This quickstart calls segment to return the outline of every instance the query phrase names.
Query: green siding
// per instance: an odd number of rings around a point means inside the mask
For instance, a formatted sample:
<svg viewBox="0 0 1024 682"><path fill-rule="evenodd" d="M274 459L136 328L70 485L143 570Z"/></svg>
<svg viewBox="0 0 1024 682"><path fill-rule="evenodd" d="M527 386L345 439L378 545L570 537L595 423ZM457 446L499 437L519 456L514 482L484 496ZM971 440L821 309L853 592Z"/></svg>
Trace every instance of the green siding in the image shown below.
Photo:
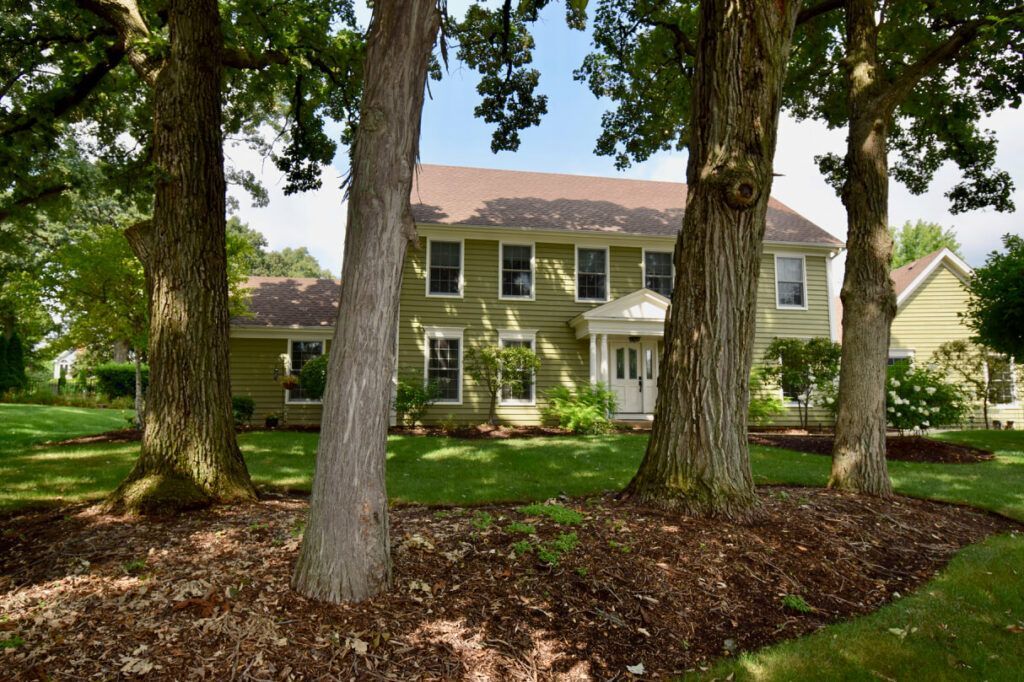
<svg viewBox="0 0 1024 682"><path fill-rule="evenodd" d="M274 378L274 368L280 366L280 355L288 351L288 340L284 338L242 338L232 337L229 342L230 354L230 372L233 395L249 395L255 400L254 423L261 423L266 416L272 413L282 417L285 423L300 424L319 423L322 407L318 404L285 404L285 392Z"/></svg>
<svg viewBox="0 0 1024 682"><path fill-rule="evenodd" d="M890 349L913 350L916 363L928 363L937 348L946 341L970 338L972 334L959 316L967 310L967 294L959 277L943 263L916 289L900 308L893 322L891 330ZM1009 420L1015 421L1018 427L1024 426L1024 411L1018 406L991 406L989 412L990 419ZM982 426L983 420L980 411L973 416L974 425Z"/></svg>

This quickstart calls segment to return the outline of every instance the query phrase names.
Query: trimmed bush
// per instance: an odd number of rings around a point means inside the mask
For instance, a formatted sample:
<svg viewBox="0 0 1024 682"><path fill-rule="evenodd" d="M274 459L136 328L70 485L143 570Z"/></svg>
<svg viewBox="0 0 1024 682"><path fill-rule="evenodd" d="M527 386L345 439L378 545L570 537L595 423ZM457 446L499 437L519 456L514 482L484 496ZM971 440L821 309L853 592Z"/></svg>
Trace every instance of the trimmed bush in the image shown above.
<svg viewBox="0 0 1024 682"><path fill-rule="evenodd" d="M135 368L133 363L117 363L109 362L98 366L92 371L96 378L98 390L109 398L126 397L134 398L135 392ZM148 385L149 371L148 366L142 365L141 372L143 391L147 391Z"/></svg>
<svg viewBox="0 0 1024 682"><path fill-rule="evenodd" d="M328 355L321 355L304 363L299 375L299 385L306 397L315 400L321 399L325 390L328 359Z"/></svg>
<svg viewBox="0 0 1024 682"><path fill-rule="evenodd" d="M754 368L750 374L749 387L748 420L750 425L757 426L764 426L768 424L776 417L785 412L785 407L777 392L767 386L763 371L759 368Z"/></svg>
<svg viewBox="0 0 1024 682"><path fill-rule="evenodd" d="M251 396L245 395L237 395L232 397L232 408L234 420L237 426L246 424L252 419L255 409L255 401Z"/></svg>
<svg viewBox="0 0 1024 682"><path fill-rule="evenodd" d="M594 385L584 385L574 391L564 387L555 387L544 394L548 402L543 411L545 417L556 421L559 426L577 434L597 434L609 432L611 425L609 417L616 409L616 395L602 383Z"/></svg>

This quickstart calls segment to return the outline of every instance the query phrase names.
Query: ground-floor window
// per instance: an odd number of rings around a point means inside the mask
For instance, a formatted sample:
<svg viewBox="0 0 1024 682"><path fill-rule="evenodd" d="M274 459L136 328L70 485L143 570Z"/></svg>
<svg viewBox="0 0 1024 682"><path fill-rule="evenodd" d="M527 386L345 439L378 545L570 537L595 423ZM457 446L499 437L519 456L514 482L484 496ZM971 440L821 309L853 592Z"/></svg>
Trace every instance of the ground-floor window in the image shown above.
<svg viewBox="0 0 1024 682"><path fill-rule="evenodd" d="M293 340L289 342L290 371L291 376L298 378L304 365L309 361L324 354L325 342L322 340ZM297 386L286 391L286 402L293 403L319 403L321 400L311 398L304 393L301 387Z"/></svg>
<svg viewBox="0 0 1024 682"><path fill-rule="evenodd" d="M1014 404L1016 396L1015 368L1012 359L990 356L987 360L987 368L989 379L989 402L994 405Z"/></svg>
<svg viewBox="0 0 1024 682"><path fill-rule="evenodd" d="M463 338L461 330L429 330L426 335L426 349L425 382L433 384L438 388L438 403L461 403Z"/></svg>
<svg viewBox="0 0 1024 682"><path fill-rule="evenodd" d="M912 350L899 349L890 349L887 361L887 366L910 366L912 363L914 354Z"/></svg>
<svg viewBox="0 0 1024 682"><path fill-rule="evenodd" d="M521 378L521 384L511 391L508 387L503 388L501 398L501 405L531 405L535 403L535 379L534 372L530 371ZM535 341L535 336L532 332L528 333L508 331L499 333L499 342L502 347L525 347L536 352Z"/></svg>

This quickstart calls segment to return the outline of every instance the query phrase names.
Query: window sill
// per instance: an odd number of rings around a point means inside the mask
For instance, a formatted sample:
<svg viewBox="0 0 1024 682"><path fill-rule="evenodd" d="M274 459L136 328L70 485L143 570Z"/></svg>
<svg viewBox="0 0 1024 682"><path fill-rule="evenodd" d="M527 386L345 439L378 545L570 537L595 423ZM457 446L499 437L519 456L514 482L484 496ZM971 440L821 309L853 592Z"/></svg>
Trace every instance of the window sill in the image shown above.
<svg viewBox="0 0 1024 682"><path fill-rule="evenodd" d="M776 307L779 310L797 310L804 311L808 310L808 306L804 305L803 306L795 305L789 305L777 304Z"/></svg>

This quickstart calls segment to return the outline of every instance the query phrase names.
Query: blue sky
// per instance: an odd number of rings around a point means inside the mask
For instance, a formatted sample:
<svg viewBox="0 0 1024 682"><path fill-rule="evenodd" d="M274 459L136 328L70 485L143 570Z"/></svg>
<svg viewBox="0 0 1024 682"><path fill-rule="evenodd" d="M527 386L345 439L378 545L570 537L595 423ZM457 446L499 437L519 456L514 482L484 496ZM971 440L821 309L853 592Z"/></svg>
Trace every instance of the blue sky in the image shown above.
<svg viewBox="0 0 1024 682"><path fill-rule="evenodd" d="M684 181L686 153L663 153L624 172L616 171L611 158L594 155L593 148L607 103L596 100L583 85L572 80L572 72L590 50L589 33L570 30L565 26L562 7L557 3L544 12L534 31L537 44L534 63L541 73L541 91L548 95L548 112L540 126L523 132L519 151L494 154L490 151L491 127L472 115L478 100L475 74L453 60L442 82L432 81L423 114L420 159L429 163L679 181ZM260 175L270 191L271 205L261 209L251 207L245 197L233 192L241 201L240 217L265 234L272 248L306 246L328 269L340 273L345 213L339 186L348 157L340 153L334 168L324 171L324 189L288 198L280 194L280 176L270 163L264 164L248 150L228 150L229 160ZM775 169L774 196L842 239L845 234L845 211L831 188L824 183L813 162L813 156L827 151L842 152L845 146L845 131L830 131L815 122L798 123L784 115L780 127ZM980 265L989 251L999 247L999 237L1006 232L1024 233L1022 213L1002 214L991 211L977 211L956 216L949 214L944 194L958 179L954 168L943 168L927 194L915 197L893 182L890 200L890 223L897 224L922 218L955 228L969 264ZM1000 138L999 164L1012 175L1016 185L1015 203L1024 212L1024 117L1018 109L998 112L986 123ZM451 0L448 7L453 14L465 5ZM364 22L369 13L359 12Z"/></svg>

